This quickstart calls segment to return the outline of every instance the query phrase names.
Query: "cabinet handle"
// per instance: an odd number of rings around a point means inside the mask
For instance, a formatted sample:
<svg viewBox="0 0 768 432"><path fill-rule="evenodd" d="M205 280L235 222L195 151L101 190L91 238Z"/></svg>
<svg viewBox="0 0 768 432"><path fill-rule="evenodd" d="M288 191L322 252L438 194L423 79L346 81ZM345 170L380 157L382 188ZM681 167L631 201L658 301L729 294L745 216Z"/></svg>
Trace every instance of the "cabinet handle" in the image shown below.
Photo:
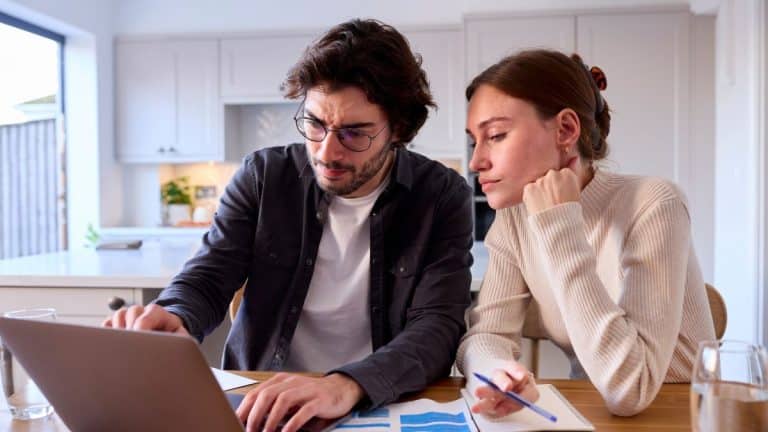
<svg viewBox="0 0 768 432"><path fill-rule="evenodd" d="M164 152L166 151L164 147L162 147L158 149L158 152L162 154L162 153L166 153Z"/></svg>
<svg viewBox="0 0 768 432"><path fill-rule="evenodd" d="M176 153L177 150L173 147L170 147L169 150L169 152Z"/></svg>
<svg viewBox="0 0 768 432"><path fill-rule="evenodd" d="M113 311L117 311L118 310L126 305L126 301L124 299L115 296L109 299L108 304L109 309Z"/></svg>

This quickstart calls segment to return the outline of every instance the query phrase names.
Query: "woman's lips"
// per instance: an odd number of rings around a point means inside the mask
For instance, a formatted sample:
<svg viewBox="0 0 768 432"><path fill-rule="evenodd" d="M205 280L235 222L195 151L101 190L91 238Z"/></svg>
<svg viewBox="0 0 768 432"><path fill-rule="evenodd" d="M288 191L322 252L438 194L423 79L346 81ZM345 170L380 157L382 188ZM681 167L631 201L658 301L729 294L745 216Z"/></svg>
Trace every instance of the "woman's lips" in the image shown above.
<svg viewBox="0 0 768 432"><path fill-rule="evenodd" d="M498 180L481 180L480 182L483 192L487 192L495 187L495 185L500 181Z"/></svg>

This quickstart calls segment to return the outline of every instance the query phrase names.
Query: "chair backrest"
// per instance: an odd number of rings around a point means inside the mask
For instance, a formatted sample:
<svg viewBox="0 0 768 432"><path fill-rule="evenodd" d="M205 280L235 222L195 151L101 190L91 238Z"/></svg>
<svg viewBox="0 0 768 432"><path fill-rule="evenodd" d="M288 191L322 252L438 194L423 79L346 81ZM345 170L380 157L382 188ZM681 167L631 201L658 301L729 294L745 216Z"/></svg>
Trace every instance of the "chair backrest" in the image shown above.
<svg viewBox="0 0 768 432"><path fill-rule="evenodd" d="M528 308L523 326L522 336L531 340L531 365L530 370L536 375L538 374L539 364L539 341L548 339L547 333L541 325L540 315L538 305L533 299ZM722 338L725 332L727 324L727 311L725 303L719 292L711 284L705 284L709 305L715 329L715 335L718 340Z"/></svg>
<svg viewBox="0 0 768 432"><path fill-rule="evenodd" d="M232 300L229 307L229 313L231 321L234 322L236 315L243 297L243 293L245 288L245 283L240 289L236 291Z"/></svg>
<svg viewBox="0 0 768 432"><path fill-rule="evenodd" d="M712 316L715 329L715 335L718 340L722 338L725 332L727 324L727 311L725 303L719 292L711 284L705 284L709 305Z"/></svg>

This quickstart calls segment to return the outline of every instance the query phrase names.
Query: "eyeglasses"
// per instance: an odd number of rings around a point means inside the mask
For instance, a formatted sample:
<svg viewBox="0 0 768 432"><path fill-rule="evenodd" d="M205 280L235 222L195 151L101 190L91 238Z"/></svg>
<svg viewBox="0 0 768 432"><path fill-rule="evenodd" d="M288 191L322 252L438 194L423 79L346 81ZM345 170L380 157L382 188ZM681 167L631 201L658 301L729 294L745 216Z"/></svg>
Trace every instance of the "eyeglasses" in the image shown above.
<svg viewBox="0 0 768 432"><path fill-rule="evenodd" d="M366 134L357 128L342 128L336 129L328 128L318 120L310 117L298 116L294 118L298 130L306 139L316 142L320 142L324 140L329 132L335 132L340 143L349 150L356 152L362 152L367 150L371 147L373 140L388 126L386 125L373 135Z"/></svg>

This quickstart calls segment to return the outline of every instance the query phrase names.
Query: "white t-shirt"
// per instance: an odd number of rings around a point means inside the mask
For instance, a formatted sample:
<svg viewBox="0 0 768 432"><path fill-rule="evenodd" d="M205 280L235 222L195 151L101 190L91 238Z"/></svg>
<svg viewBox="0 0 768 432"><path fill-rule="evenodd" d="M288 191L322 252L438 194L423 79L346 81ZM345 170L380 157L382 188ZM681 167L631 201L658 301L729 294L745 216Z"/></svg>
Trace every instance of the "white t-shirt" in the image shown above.
<svg viewBox="0 0 768 432"><path fill-rule="evenodd" d="M377 199L384 189L388 180L386 178L378 188L364 197L352 198L333 197L329 206L327 220L324 226L312 278L300 318L292 340L288 357L284 367L285 371L306 371L325 372L349 363L361 360L372 353L371 328L369 310L370 266L370 213Z"/></svg>

